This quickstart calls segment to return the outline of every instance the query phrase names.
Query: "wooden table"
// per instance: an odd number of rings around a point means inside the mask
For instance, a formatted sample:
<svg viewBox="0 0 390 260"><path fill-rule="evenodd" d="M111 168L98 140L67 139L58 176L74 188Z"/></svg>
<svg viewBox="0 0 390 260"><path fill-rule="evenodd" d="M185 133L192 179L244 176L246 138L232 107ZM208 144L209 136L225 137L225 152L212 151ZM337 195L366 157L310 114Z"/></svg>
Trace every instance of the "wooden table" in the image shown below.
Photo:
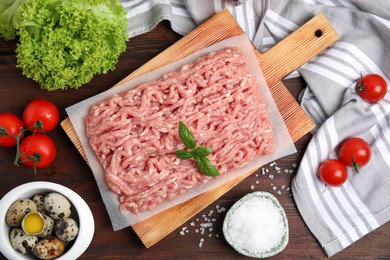
<svg viewBox="0 0 390 260"><path fill-rule="evenodd" d="M320 246L303 221L296 207L289 187L311 136L307 134L296 143L297 153L278 160L275 165L267 165L241 183L160 242L150 248L146 249L133 230L129 228L114 232L91 170L82 158L62 128L58 126L49 136L53 138L57 146L57 158L49 168L40 169L35 176L32 169L23 166L17 167L13 165L15 149L0 148L0 197L4 196L9 190L23 183L34 181L50 181L67 186L83 197L90 207L94 216L96 228L93 242L80 259L187 259L191 258L204 259L244 259L225 242L222 233L222 224L226 211L217 210L223 208L228 209L237 200L248 193L259 190L270 192L276 196L286 211L290 228L290 241L286 249L274 258L279 259L322 259L326 258ZM31 99L42 98L50 100L56 104L60 110L61 121L66 118L65 108L109 88L182 37L172 31L168 22L162 22L151 32L134 38L129 41L126 53L122 54L115 70L105 75L96 76L92 81L77 90L57 91L48 92L40 89L36 83L23 76L21 69L17 68L15 55L16 41L7 42L0 38L0 110L14 113L21 116L24 107ZM390 223L369 234L331 259L390 259ZM286 80L284 82L296 99L305 83L301 78ZM208 229L201 235L201 227L205 224L213 225Z"/></svg>

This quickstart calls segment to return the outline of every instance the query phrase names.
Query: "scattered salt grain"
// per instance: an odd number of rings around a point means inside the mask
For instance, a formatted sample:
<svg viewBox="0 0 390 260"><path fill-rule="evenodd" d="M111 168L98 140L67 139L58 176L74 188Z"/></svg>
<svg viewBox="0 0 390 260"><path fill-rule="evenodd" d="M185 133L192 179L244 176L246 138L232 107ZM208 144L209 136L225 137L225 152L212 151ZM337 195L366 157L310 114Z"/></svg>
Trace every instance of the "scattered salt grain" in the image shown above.
<svg viewBox="0 0 390 260"><path fill-rule="evenodd" d="M223 207L221 207L217 212L219 213L224 212L227 210Z"/></svg>
<svg viewBox="0 0 390 260"><path fill-rule="evenodd" d="M254 185L252 185L250 186L251 190L254 190L255 186L254 188Z"/></svg>
<svg viewBox="0 0 390 260"><path fill-rule="evenodd" d="M201 238L199 243L199 247L202 247L203 245L204 240L205 239Z"/></svg>
<svg viewBox="0 0 390 260"><path fill-rule="evenodd" d="M214 209L212 209L207 213L202 213L201 218L197 218L193 221L189 222L189 226L183 226L180 231L179 234L183 236L189 233L193 232L201 236L201 240L199 242L199 247L203 246L205 242L205 238L209 237L210 238L214 236L217 238L221 235L215 234L215 229L213 226L217 220L217 218L215 218L216 213L222 213L226 211L226 208L223 207L219 205L216 205Z"/></svg>
<svg viewBox="0 0 390 260"><path fill-rule="evenodd" d="M298 164L294 163L293 162L292 167L296 168L298 166L296 165Z"/></svg>

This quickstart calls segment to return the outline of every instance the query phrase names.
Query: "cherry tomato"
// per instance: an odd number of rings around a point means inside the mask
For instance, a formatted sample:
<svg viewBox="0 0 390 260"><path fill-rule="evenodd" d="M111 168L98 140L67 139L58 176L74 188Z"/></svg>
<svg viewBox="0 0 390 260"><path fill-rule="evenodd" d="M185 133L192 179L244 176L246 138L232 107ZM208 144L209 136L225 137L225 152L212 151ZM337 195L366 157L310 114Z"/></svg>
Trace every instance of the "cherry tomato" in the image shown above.
<svg viewBox="0 0 390 260"><path fill-rule="evenodd" d="M24 110L23 115L23 121L26 128L30 128L31 132L39 133L43 133L41 128L43 128L44 132L47 133L54 129L57 125L59 121L59 112L57 107L51 102L47 100L41 99L37 99L32 101L28 104Z"/></svg>
<svg viewBox="0 0 390 260"><path fill-rule="evenodd" d="M368 163L371 157L371 150L370 146L367 142L360 138L348 138L341 143L339 151L339 157L341 162L348 166L352 167L358 173L360 168Z"/></svg>
<svg viewBox="0 0 390 260"><path fill-rule="evenodd" d="M319 167L318 172L317 174L322 181L326 184L334 187L341 186L346 181L348 176L348 172L346 167L343 163L338 160L325 160Z"/></svg>
<svg viewBox="0 0 390 260"><path fill-rule="evenodd" d="M45 167L52 163L56 156L56 147L54 141L49 137L45 135L41 134L35 134L27 137L23 139L20 145L20 161L25 165L29 167L36 168L40 168Z"/></svg>
<svg viewBox="0 0 390 260"><path fill-rule="evenodd" d="M12 147L16 145L17 139L14 137L17 136L20 132L23 127L24 127L22 122L20 118L15 115L11 113L3 112L4 113L0 113L0 146L3 147Z"/></svg>
<svg viewBox="0 0 390 260"><path fill-rule="evenodd" d="M356 88L358 94L361 98L367 102L371 103L375 103L383 99L387 92L387 84L383 77L377 74L368 74L361 78L358 82Z"/></svg>

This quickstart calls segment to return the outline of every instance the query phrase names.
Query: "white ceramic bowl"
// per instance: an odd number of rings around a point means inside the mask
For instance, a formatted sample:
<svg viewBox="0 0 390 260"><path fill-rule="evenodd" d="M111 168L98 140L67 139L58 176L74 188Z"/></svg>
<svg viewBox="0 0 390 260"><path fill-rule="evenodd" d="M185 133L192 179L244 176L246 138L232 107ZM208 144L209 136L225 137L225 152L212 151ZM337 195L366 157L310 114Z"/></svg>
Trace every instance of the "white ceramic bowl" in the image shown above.
<svg viewBox="0 0 390 260"><path fill-rule="evenodd" d="M57 260L66 259L76 259L87 249L91 242L94 234L95 225L94 224L94 219L91 211L85 201L76 193L67 187L51 182L40 182L32 182L21 185L8 192L0 201L0 250L3 255L9 259L33 259L33 257L29 255L23 255L17 252L12 246L9 239L9 234L11 229L5 221L8 209L16 200L24 198L32 198L35 194L43 192L57 192L65 196L72 204L74 210L75 208L78 217L79 231L78 235L72 246L62 255Z"/></svg>

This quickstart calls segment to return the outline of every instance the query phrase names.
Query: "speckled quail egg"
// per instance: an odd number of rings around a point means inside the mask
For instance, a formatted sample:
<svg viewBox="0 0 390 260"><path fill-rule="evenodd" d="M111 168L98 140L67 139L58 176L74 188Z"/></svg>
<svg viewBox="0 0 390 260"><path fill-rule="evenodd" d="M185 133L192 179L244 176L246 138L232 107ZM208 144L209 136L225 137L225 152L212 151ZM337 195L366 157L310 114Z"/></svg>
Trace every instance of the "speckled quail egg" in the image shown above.
<svg viewBox="0 0 390 260"><path fill-rule="evenodd" d="M34 251L34 255L39 258L42 259L54 259L58 257L64 253L65 249L65 243L61 240L54 236L48 236L39 241L37 245L35 246Z"/></svg>
<svg viewBox="0 0 390 260"><path fill-rule="evenodd" d="M71 214L71 204L67 198L61 194L54 192L50 193L48 193L45 197L45 206L48 217L49 216L55 220L58 220L65 217L69 217Z"/></svg>
<svg viewBox="0 0 390 260"><path fill-rule="evenodd" d="M73 241L76 237L78 233L78 226L77 222L73 219L69 218L62 218L56 222L55 229L55 233L57 237L66 243Z"/></svg>
<svg viewBox="0 0 390 260"><path fill-rule="evenodd" d="M22 254L32 254L35 247L38 243L38 237L36 236L28 235L24 232L22 228L13 228L11 231L9 236L12 247L18 252Z"/></svg>
<svg viewBox="0 0 390 260"><path fill-rule="evenodd" d="M37 210L42 213L46 214L45 201L45 199L46 193L39 193L35 195L33 195L35 196L31 199L35 202L37 206Z"/></svg>
<svg viewBox="0 0 390 260"><path fill-rule="evenodd" d="M50 217L44 214L42 214L42 216L44 220L44 227L41 233L37 235L40 237L45 237L53 234L54 232L55 221Z"/></svg>
<svg viewBox="0 0 390 260"><path fill-rule="evenodd" d="M29 199L19 199L12 204L8 210L6 216L6 221L9 226L14 227L20 227L23 219L26 214L33 211L37 211L37 207L35 203L35 202Z"/></svg>

